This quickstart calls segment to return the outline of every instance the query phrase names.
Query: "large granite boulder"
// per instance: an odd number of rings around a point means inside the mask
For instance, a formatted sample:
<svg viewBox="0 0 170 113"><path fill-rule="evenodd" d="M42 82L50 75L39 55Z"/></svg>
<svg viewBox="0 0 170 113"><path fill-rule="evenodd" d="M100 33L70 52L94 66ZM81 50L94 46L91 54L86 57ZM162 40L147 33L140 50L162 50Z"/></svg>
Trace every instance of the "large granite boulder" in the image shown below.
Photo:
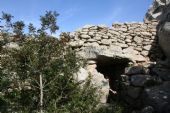
<svg viewBox="0 0 170 113"><path fill-rule="evenodd" d="M100 94L100 101L102 104L106 104L107 102L108 97L110 88L109 83L109 81L108 80L104 78L104 75L98 72L97 73L96 67L96 63L93 61L89 61L91 62L86 62L88 63L86 67L87 68L80 68L78 72L78 73L75 74L74 79L82 85L84 85L84 83L89 79L87 78L91 78L91 81L94 86L98 88L97 92L95 93ZM92 62L94 63L91 63Z"/></svg>
<svg viewBox="0 0 170 113"><path fill-rule="evenodd" d="M159 40L158 38L159 44L160 46L163 51L165 56L166 56L166 59L164 63L163 61L163 64L169 67L170 67L170 21L169 23L170 19L170 0L154 0L153 4L152 5L148 11L145 18L145 21L149 21L153 19L155 19L159 21L159 25L157 27L158 34Z"/></svg>

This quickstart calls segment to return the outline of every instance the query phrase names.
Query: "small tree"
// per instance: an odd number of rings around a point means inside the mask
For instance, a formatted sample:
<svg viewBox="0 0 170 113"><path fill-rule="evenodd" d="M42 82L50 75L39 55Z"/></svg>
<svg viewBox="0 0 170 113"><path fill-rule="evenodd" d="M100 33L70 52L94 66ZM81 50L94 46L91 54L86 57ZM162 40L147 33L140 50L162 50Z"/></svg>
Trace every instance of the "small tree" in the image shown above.
<svg viewBox="0 0 170 113"><path fill-rule="evenodd" d="M2 19L3 18L0 18L0 24ZM0 28L4 27L0 25Z"/></svg>
<svg viewBox="0 0 170 113"><path fill-rule="evenodd" d="M72 48L67 45L63 39L58 39L43 35L36 34L37 37L33 38L30 40L25 39L20 42L21 43L19 49L15 48L3 48L1 52L2 56L1 55L0 80L0 112L9 112L30 113L37 112L44 113L42 112L57 113L94 113L98 104L98 94L94 91L98 90L91 84L90 79L82 86L77 82L75 81L74 77L82 63L81 59L76 54L72 49ZM57 16L56 13L48 12L48 13L43 19L42 29L39 30L43 32L43 29L48 30L48 29L52 30L53 33L56 29L51 29L52 24L56 24L56 19L52 18ZM23 34L24 23L22 21L18 21L13 24L14 33L21 35ZM34 32L35 30L31 24L30 27L30 32ZM49 18L53 21L46 22Z"/></svg>
<svg viewBox="0 0 170 113"><path fill-rule="evenodd" d="M25 25L23 21L18 21L14 23L13 26L13 32L18 36L21 38L23 36L23 32Z"/></svg>
<svg viewBox="0 0 170 113"><path fill-rule="evenodd" d="M2 12L2 20L5 20L6 24L7 29L8 28L11 28L13 26L11 21L13 17L11 14L6 13Z"/></svg>
<svg viewBox="0 0 170 113"><path fill-rule="evenodd" d="M34 36L36 32L36 29L32 23L31 22L28 26L29 34L32 36Z"/></svg>
<svg viewBox="0 0 170 113"><path fill-rule="evenodd" d="M45 15L40 17L41 25L42 26L41 30L45 30L49 29L51 33L51 34L57 32L55 31L59 29L59 28L56 24L56 17L60 15L55 11L54 12L50 11L46 11L46 14Z"/></svg>
<svg viewBox="0 0 170 113"><path fill-rule="evenodd" d="M63 43L53 38L42 38L38 40L34 39L24 42L22 46L19 50L13 49L15 50L6 51L8 55L2 59L3 74L1 75L0 84L1 88L0 92L6 96L1 95L3 102L9 107L7 108L18 112L21 110L25 109L30 112L37 111L44 112L42 111L51 112L62 112L79 113L84 111L84 113L89 113L95 109L97 104L97 94L95 95L96 88L91 86L90 82L87 82L83 89L74 79L74 73L76 73L81 65L80 59L76 56L75 52L68 47L63 45Z"/></svg>

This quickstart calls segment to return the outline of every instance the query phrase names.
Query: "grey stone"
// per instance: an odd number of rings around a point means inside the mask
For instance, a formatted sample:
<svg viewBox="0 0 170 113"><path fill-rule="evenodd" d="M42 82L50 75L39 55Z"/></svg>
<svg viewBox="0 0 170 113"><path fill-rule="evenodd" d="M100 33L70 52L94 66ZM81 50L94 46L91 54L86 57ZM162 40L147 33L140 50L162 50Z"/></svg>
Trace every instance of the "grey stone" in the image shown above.
<svg viewBox="0 0 170 113"><path fill-rule="evenodd" d="M88 47L92 46L93 47L98 47L100 45L96 42L89 43L88 41L88 43L84 43L84 45L82 46Z"/></svg>
<svg viewBox="0 0 170 113"><path fill-rule="evenodd" d="M135 75L131 76L130 81L133 86L144 87L146 83L150 80L151 80L151 76L150 75L146 75L138 74L140 75Z"/></svg>
<svg viewBox="0 0 170 113"><path fill-rule="evenodd" d="M170 81L170 69L160 68L153 68L152 71L152 73L156 74L158 76L163 80L166 81Z"/></svg>
<svg viewBox="0 0 170 113"><path fill-rule="evenodd" d="M130 86L127 88L127 92L128 96L129 96L134 99L138 98L141 92L141 88Z"/></svg>
<svg viewBox="0 0 170 113"><path fill-rule="evenodd" d="M128 43L133 42L129 39L124 40Z"/></svg>
<svg viewBox="0 0 170 113"><path fill-rule="evenodd" d="M169 62L170 64L170 43L169 45L170 39L170 22L166 22L162 27L161 29L163 30L159 31L159 42L160 46L162 49L164 53L167 58L166 61L168 62L166 63L169 67L170 66Z"/></svg>
<svg viewBox="0 0 170 113"><path fill-rule="evenodd" d="M143 42L143 38L136 36L135 36L133 40L137 43L142 43Z"/></svg>
<svg viewBox="0 0 170 113"><path fill-rule="evenodd" d="M122 49L127 48L128 48L128 45L127 44L119 43L115 43L116 45L121 47Z"/></svg>
<svg viewBox="0 0 170 113"><path fill-rule="evenodd" d="M75 74L74 75L74 80L75 80L80 83L84 83L88 77L89 76L88 71L83 68L80 68L78 72Z"/></svg>
<svg viewBox="0 0 170 113"><path fill-rule="evenodd" d="M113 45L112 44L109 48L110 51L117 54L122 54L122 48L119 46Z"/></svg>
<svg viewBox="0 0 170 113"><path fill-rule="evenodd" d="M127 34L126 39L132 39L132 36L128 35Z"/></svg>
<svg viewBox="0 0 170 113"><path fill-rule="evenodd" d="M87 39L92 38L88 35L81 35L80 37L84 39Z"/></svg>
<svg viewBox="0 0 170 113"><path fill-rule="evenodd" d="M154 0L153 4L151 6L145 16L145 17L144 21L147 22L155 19L160 20L165 20L167 16L169 9L167 8L170 2L170 0Z"/></svg>
<svg viewBox="0 0 170 113"><path fill-rule="evenodd" d="M107 39L110 37L106 35L105 35L103 36L102 37L102 38Z"/></svg>
<svg viewBox="0 0 170 113"><path fill-rule="evenodd" d="M120 34L120 33L113 30L109 30L109 34L110 32L111 34L119 36Z"/></svg>
<svg viewBox="0 0 170 113"><path fill-rule="evenodd" d="M81 31L81 35L88 35L88 31Z"/></svg>
<svg viewBox="0 0 170 113"><path fill-rule="evenodd" d="M83 46L84 42L85 41L80 40L78 41L74 41L73 43L73 41L69 43L70 46L75 47L79 47Z"/></svg>
<svg viewBox="0 0 170 113"><path fill-rule="evenodd" d="M134 49L142 53L143 52L141 47L137 47Z"/></svg>
<svg viewBox="0 0 170 113"><path fill-rule="evenodd" d="M127 28L119 28L120 31L127 32Z"/></svg>
<svg viewBox="0 0 170 113"><path fill-rule="evenodd" d="M142 32L139 34L146 36L152 36L152 34L148 32Z"/></svg>
<svg viewBox="0 0 170 113"><path fill-rule="evenodd" d="M155 110L158 113L169 113L170 109L170 82L168 81L169 82L165 82L161 85L148 88L147 88L144 90L143 101L145 104L145 105L152 106Z"/></svg>
<svg viewBox="0 0 170 113"><path fill-rule="evenodd" d="M140 113L154 113L154 108L152 106L148 106L144 108L143 108Z"/></svg>
<svg viewBox="0 0 170 113"><path fill-rule="evenodd" d="M96 64L97 62L93 60L89 60L88 59L87 64Z"/></svg>
<svg viewBox="0 0 170 113"><path fill-rule="evenodd" d="M145 62L146 60L146 58L141 55L132 55L132 59L137 62Z"/></svg>
<svg viewBox="0 0 170 113"><path fill-rule="evenodd" d="M108 98L110 86L109 85L109 81L103 77L105 76L100 73L96 71L98 70L94 69L94 70L91 74L92 74L92 82L96 87L100 88L98 92L96 93L100 92L101 93L100 102L102 103L106 103Z"/></svg>
<svg viewBox="0 0 170 113"><path fill-rule="evenodd" d="M129 67L125 68L125 74L127 75L131 75L142 74L146 74L146 72L144 68L145 67L139 66L132 66L134 67Z"/></svg>
<svg viewBox="0 0 170 113"><path fill-rule="evenodd" d="M96 40L101 40L101 37L97 36L96 36L92 38Z"/></svg>
<svg viewBox="0 0 170 113"><path fill-rule="evenodd" d="M90 39L86 40L86 42L97 42L97 40L93 39Z"/></svg>
<svg viewBox="0 0 170 113"><path fill-rule="evenodd" d="M129 82L129 76L125 75L121 75L121 81L124 82ZM128 85L129 85L129 84L128 83Z"/></svg>
<svg viewBox="0 0 170 113"><path fill-rule="evenodd" d="M111 43L111 41L107 39L102 39L101 42L103 45L110 45Z"/></svg>
<svg viewBox="0 0 170 113"><path fill-rule="evenodd" d="M144 46L143 49L149 51L150 50L152 46L150 45L146 45L148 46Z"/></svg>
<svg viewBox="0 0 170 113"><path fill-rule="evenodd" d="M149 52L150 51L143 51L140 53L144 56L148 56Z"/></svg>
<svg viewBox="0 0 170 113"><path fill-rule="evenodd" d="M130 48L123 49L123 53L126 54L130 54L134 55L138 54L138 50L137 52L135 49L128 47Z"/></svg>
<svg viewBox="0 0 170 113"><path fill-rule="evenodd" d="M170 67L170 43L169 45L170 39L170 21L169 23L170 17L170 0L155 0L150 8L147 13L145 17L145 19L148 23L149 20L153 20L155 19L159 21L159 25L157 29L158 33L158 36L159 44L164 53L164 54L166 57L166 59L164 63L166 65L169 67ZM156 27L156 24L155 25Z"/></svg>
<svg viewBox="0 0 170 113"><path fill-rule="evenodd" d="M82 32L86 32L84 33L82 34L87 34L89 30L88 28L84 28L83 27Z"/></svg>
<svg viewBox="0 0 170 113"><path fill-rule="evenodd" d="M95 32L91 31L88 33L90 36L95 36Z"/></svg>
<svg viewBox="0 0 170 113"><path fill-rule="evenodd" d="M139 63L146 62L146 58L141 55L129 54L131 53L127 54L123 54L128 58L130 59L135 63Z"/></svg>

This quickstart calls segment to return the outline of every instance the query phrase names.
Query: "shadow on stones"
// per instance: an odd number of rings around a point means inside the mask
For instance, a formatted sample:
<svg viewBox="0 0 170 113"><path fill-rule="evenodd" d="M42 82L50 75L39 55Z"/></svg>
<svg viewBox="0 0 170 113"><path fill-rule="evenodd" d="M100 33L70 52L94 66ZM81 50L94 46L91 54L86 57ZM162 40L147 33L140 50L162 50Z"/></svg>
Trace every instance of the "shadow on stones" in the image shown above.
<svg viewBox="0 0 170 113"><path fill-rule="evenodd" d="M164 61L166 58L166 56L164 55L162 50L159 44L159 39L158 34L160 26L162 26L163 23L161 22L160 21L156 27L156 33L153 43L151 45L151 50L150 48L149 53L148 57L149 57L151 62L155 62L156 63L162 61Z"/></svg>

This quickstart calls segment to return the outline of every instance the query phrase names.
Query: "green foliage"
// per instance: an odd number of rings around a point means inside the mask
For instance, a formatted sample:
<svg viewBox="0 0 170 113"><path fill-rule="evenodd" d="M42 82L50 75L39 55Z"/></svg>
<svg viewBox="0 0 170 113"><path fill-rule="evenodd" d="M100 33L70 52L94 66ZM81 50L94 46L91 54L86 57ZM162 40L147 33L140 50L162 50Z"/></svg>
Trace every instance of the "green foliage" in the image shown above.
<svg viewBox="0 0 170 113"><path fill-rule="evenodd" d="M10 14L2 12L2 19L6 21L8 23L10 23L12 18L14 17Z"/></svg>
<svg viewBox="0 0 170 113"><path fill-rule="evenodd" d="M95 94L96 88L95 89L88 80L82 88L74 79L74 73L76 73L81 65L80 59L76 57L75 53L71 48L64 45L61 41L54 38L46 38L42 37L38 39L33 39L23 42L20 49L8 49L4 52L8 55L2 58L2 68L0 82L0 91L1 93L0 95L1 105L5 106L1 110L1 112L9 112L13 111L18 112L25 110L29 112L37 112L40 108L40 104L39 100L40 90L39 75L42 75L43 81L43 96L44 94L43 103L43 111L51 113L51 112L72 113L78 113L82 112L85 113L89 113L96 109L97 103L98 101L97 94Z"/></svg>
<svg viewBox="0 0 170 113"><path fill-rule="evenodd" d="M11 20L12 21L13 16L10 14L2 12L2 18L1 16L0 20L5 21L5 25L2 25L0 26L1 30L0 28L1 32L2 32L6 33L10 31L9 30L13 27Z"/></svg>
<svg viewBox="0 0 170 113"><path fill-rule="evenodd" d="M25 25L23 21L18 21L14 23L13 26L13 31L16 35L21 36L23 35L23 32Z"/></svg>
<svg viewBox="0 0 170 113"><path fill-rule="evenodd" d="M3 26L0 25L0 30L1 30ZM2 19L3 18L0 18L0 24Z"/></svg>
<svg viewBox="0 0 170 113"><path fill-rule="evenodd" d="M3 35L3 40L0 41L0 59L1 57L0 66L0 112L5 113L17 112L18 113L35 113L39 112L50 113L95 113L97 109L99 101L99 94L96 93L97 88L92 85L89 77L84 84L78 83L75 79L75 73L77 73L80 67L83 66L82 61L71 48L66 43L63 39L58 39L47 36L47 29L52 33L59 29L56 23L56 17L59 15L55 12L47 11L45 16L41 16L41 28L36 31L36 28L31 24L28 25L29 32L28 36L32 36L29 38L25 38L24 29L25 25L23 21L17 21L12 24L11 19L14 17L9 14L3 13L2 18L6 23L13 33L14 33L21 38L25 39L14 43L19 44L19 48L7 48L1 47L12 41L9 38L9 31L5 28Z"/></svg>
<svg viewBox="0 0 170 113"><path fill-rule="evenodd" d="M11 14L6 13L2 12L2 20L5 20L7 28L8 27L12 27L12 25L11 21L13 17Z"/></svg>
<svg viewBox="0 0 170 113"><path fill-rule="evenodd" d="M46 11L46 14L45 15L40 17L41 25L42 26L41 30L45 30L49 29L51 33L55 33L57 29L58 31L59 28L56 24L56 17L60 15L55 11L54 12L50 11Z"/></svg>
<svg viewBox="0 0 170 113"><path fill-rule="evenodd" d="M36 31L36 29L32 23L31 22L28 26L29 33L31 36L35 35Z"/></svg>

